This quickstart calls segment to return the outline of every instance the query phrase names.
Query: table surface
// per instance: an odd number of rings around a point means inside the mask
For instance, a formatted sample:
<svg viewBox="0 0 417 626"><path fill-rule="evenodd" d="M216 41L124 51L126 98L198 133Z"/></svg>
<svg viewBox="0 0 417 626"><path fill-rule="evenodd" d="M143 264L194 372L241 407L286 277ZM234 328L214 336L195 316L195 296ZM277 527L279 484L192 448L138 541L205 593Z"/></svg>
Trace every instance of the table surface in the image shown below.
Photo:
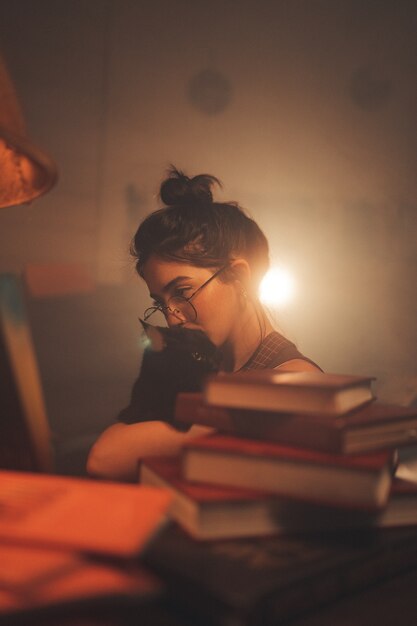
<svg viewBox="0 0 417 626"><path fill-rule="evenodd" d="M347 596L308 613L302 617L277 623L278 626L392 626L398 622L402 626L417 626L417 567L400 575ZM85 614L38 619L29 618L18 622L16 626L136 626L196 626L200 626L199 620L182 618L175 612L162 605L150 605L133 611L128 609L116 612L106 610ZM13 626L14 622L3 621L0 617L0 626Z"/></svg>

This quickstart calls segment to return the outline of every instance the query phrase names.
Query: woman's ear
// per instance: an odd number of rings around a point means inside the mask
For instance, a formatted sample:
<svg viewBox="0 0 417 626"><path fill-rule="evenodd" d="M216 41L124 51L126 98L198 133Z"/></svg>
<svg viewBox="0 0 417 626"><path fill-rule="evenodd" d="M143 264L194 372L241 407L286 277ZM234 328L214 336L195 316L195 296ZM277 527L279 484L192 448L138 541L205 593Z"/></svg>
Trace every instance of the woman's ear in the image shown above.
<svg viewBox="0 0 417 626"><path fill-rule="evenodd" d="M251 290L251 285L252 273L249 264L246 259L242 258L238 258L233 260L230 264L230 269L234 278L238 285L241 291L250 292Z"/></svg>

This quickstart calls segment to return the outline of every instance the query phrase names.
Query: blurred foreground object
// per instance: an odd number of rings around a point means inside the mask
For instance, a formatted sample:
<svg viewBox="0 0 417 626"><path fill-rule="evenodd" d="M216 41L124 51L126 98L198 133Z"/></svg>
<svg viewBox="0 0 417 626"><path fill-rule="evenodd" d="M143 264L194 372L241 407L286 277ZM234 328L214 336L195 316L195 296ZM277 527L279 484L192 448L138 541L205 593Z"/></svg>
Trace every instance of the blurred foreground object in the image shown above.
<svg viewBox="0 0 417 626"><path fill-rule="evenodd" d="M27 138L24 120L13 85L3 59L0 53L0 208L7 207L29 202L48 191L55 183L57 179L57 170L53 161Z"/></svg>
<svg viewBox="0 0 417 626"><path fill-rule="evenodd" d="M26 311L23 288L20 279L12 274L0 274L0 468L24 471L43 472L53 472L54 463L51 432L47 416L41 380Z"/></svg>

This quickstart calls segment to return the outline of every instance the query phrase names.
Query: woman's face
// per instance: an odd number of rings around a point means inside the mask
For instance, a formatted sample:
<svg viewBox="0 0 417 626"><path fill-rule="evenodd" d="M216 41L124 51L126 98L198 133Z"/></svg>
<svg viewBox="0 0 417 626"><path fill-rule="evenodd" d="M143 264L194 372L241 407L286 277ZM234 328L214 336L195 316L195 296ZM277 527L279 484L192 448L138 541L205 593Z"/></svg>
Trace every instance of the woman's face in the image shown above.
<svg viewBox="0 0 417 626"><path fill-rule="evenodd" d="M193 321L179 319L168 311L166 313L166 320L169 327L181 324L188 328L202 330L216 346L220 347L230 340L240 311L238 291L235 283L224 283L219 276L210 281L206 286L193 297L191 301L197 313L197 318ZM188 298L208 280L212 277L216 270L163 259L153 254L145 264L143 272L144 279L149 289L150 296L155 304L167 305L169 299L174 296L181 296ZM154 323L151 317L150 323Z"/></svg>

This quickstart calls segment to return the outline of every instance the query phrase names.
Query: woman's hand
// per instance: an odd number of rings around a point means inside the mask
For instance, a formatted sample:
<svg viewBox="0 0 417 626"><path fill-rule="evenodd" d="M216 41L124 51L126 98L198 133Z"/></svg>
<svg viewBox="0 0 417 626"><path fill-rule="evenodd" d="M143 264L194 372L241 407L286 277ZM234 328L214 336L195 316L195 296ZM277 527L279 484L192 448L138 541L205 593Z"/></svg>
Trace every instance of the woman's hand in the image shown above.
<svg viewBox="0 0 417 626"><path fill-rule="evenodd" d="M156 421L152 421L128 425L121 423L116 423L105 430L94 444L90 451L87 462L87 472L92 476L103 479L134 482L138 481L140 460L150 456L175 456L179 454L184 443L193 438L209 434L215 431L208 427L193 425L188 432L184 433L178 431L164 422Z"/></svg>

